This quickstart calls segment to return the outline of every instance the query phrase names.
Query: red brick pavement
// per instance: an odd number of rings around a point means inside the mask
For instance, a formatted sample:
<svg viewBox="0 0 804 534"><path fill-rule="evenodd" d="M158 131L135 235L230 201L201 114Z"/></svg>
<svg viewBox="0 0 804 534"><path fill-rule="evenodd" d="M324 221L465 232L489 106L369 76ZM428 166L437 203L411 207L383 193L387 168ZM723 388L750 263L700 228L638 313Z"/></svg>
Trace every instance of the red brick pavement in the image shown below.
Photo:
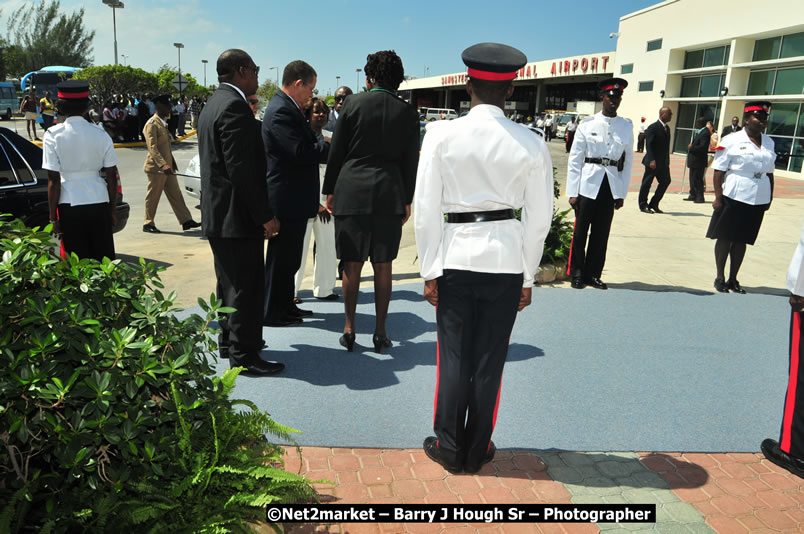
<svg viewBox="0 0 804 534"><path fill-rule="evenodd" d="M358 503L569 503L571 496L563 484L550 479L545 464L537 454L527 451L498 451L494 461L485 466L477 476L454 476L428 459L420 449L397 450L387 449L350 449L305 447L301 461L295 449L288 449L285 458L287 470L299 471L312 479L327 479L335 484L316 484L322 502ZM704 516L708 525L717 532L727 534L746 532L804 532L804 481L767 461L760 454L638 453L641 464L662 476L679 499L692 505ZM287 533L329 532L350 533L438 532L513 533L598 533L598 526L577 524L408 524L285 524Z"/></svg>
<svg viewBox="0 0 804 534"><path fill-rule="evenodd" d="M681 191L682 177L684 182L684 191L689 192L689 171L685 172L685 156L672 154L671 159L670 172L672 181L667 191L669 193L678 193ZM785 178L776 177L774 181L774 197L779 198L804 198L804 181ZM635 152L629 191L638 192L640 187L644 171L644 166L641 162L643 154ZM712 178L713 172L710 167L705 174L706 187L709 192L708 199L712 199L711 191L713 191ZM655 190L656 181L651 191Z"/></svg>

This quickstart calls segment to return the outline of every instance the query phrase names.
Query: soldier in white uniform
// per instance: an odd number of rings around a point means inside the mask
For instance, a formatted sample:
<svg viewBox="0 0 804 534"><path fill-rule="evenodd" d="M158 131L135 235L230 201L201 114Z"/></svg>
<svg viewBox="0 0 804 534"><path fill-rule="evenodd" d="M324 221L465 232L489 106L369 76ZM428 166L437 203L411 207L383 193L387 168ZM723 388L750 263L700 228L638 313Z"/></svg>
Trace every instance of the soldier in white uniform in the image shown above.
<svg viewBox="0 0 804 534"><path fill-rule="evenodd" d="M787 287L791 294L789 301L791 309L789 364L789 378L785 401L779 442L772 439L765 439L760 446L765 458L804 479L804 385L804 364L801 360L802 352L801 343L804 332L804 229L803 227L799 244L795 252L787 274Z"/></svg>
<svg viewBox="0 0 804 534"><path fill-rule="evenodd" d="M607 289L607 285L600 279L605 262L607 246L614 210L622 207L628 190L633 160L633 126L629 119L617 116L617 111L627 82L620 78L611 78L598 83L603 111L582 120L576 132L568 160L566 194L576 214L576 218L568 270L573 288L582 289L587 285L600 289ZM591 226L591 231L587 248L587 237Z"/></svg>
<svg viewBox="0 0 804 534"><path fill-rule="evenodd" d="M551 157L544 141L527 128L507 120L503 112L505 100L511 96L516 71L526 64L526 56L512 47L494 43L482 43L464 50L461 58L469 68L466 89L471 98L471 110L464 118L428 124L419 162L415 198L414 221L421 274L425 281L424 298L436 307L438 346L434 425L435 435L424 440L424 452L450 472L474 473L493 458L496 449L491 439L497 412L503 368L517 311L530 304L533 281L551 222L553 207ZM515 210L521 208L521 221L515 218Z"/></svg>

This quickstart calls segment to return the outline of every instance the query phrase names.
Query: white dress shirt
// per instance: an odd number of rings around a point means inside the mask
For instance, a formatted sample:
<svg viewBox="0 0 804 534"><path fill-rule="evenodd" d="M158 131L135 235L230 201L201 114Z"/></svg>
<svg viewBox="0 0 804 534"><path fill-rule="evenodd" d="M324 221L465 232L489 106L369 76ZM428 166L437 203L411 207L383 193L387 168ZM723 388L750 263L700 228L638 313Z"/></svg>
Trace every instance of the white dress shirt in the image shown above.
<svg viewBox="0 0 804 534"><path fill-rule="evenodd" d="M744 130L725 136L716 150L712 169L727 173L723 185L723 195L738 201L752 205L761 205L771 203L771 189L768 174L772 174L775 168L776 154L774 150L774 142L769 136L762 134L762 147L757 147Z"/></svg>
<svg viewBox="0 0 804 534"><path fill-rule="evenodd" d="M543 139L528 129L507 119L501 109L492 105L477 105L464 117L450 121L439 121L428 124L420 156L414 200L414 222L420 269L423 279L430 280L440 277L445 269L452 269L492 273L523 273L523 287L531 287L542 256L544 241L549 230L553 212L553 190L552 163L549 151ZM522 208L521 221L515 219L472 223L445 223L445 213L489 211Z"/></svg>
<svg viewBox="0 0 804 534"><path fill-rule="evenodd" d="M68 204L75 206L109 202L106 180L100 176L101 169L118 165L118 160L113 145L113 141L101 126L93 124L78 116L70 116L65 121L48 128L43 138L43 155L42 168L60 173L61 190L59 204Z"/></svg>
<svg viewBox="0 0 804 534"><path fill-rule="evenodd" d="M787 273L787 288L793 295L804 296L804 228L803 226L799 243L793 257Z"/></svg>
<svg viewBox="0 0 804 534"><path fill-rule="evenodd" d="M609 185L614 199L625 199L630 181L633 158L633 127L630 120L619 116L607 117L600 112L582 120L576 132L568 160L566 195L571 198L581 195L588 198L596 199L604 177L608 176ZM585 158L608 158L615 161L614 165L606 165L594 163L585 163ZM618 171L616 163L624 153L625 156L623 171Z"/></svg>

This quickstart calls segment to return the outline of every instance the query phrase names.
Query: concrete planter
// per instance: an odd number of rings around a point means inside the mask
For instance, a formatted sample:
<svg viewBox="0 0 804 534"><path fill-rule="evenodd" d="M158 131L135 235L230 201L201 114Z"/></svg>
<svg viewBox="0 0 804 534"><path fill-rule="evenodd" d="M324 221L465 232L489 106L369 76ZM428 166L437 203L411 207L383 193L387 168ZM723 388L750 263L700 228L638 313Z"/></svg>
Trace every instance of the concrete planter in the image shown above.
<svg viewBox="0 0 804 534"><path fill-rule="evenodd" d="M567 263L564 261L560 261L555 265L556 271L556 280L561 281L567 280L569 277L567 273Z"/></svg>
<svg viewBox="0 0 804 534"><path fill-rule="evenodd" d="M535 276L535 282L539 284L544 284L552 282L556 279L556 267L551 264L544 264L539 267Z"/></svg>

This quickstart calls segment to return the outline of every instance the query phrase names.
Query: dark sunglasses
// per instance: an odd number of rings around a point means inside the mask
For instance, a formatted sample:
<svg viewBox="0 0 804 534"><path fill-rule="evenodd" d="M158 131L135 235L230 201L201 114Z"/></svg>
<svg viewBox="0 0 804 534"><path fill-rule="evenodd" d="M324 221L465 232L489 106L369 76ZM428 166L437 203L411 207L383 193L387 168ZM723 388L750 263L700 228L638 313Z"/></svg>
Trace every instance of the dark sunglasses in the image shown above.
<svg viewBox="0 0 804 534"><path fill-rule="evenodd" d="M346 97L347 96L335 96L334 99L337 102L341 101L345 101Z"/></svg>
<svg viewBox="0 0 804 534"><path fill-rule="evenodd" d="M257 76L259 75L260 67L255 65L253 68L245 66L241 68L244 68L248 70L253 70L255 74L255 76Z"/></svg>

